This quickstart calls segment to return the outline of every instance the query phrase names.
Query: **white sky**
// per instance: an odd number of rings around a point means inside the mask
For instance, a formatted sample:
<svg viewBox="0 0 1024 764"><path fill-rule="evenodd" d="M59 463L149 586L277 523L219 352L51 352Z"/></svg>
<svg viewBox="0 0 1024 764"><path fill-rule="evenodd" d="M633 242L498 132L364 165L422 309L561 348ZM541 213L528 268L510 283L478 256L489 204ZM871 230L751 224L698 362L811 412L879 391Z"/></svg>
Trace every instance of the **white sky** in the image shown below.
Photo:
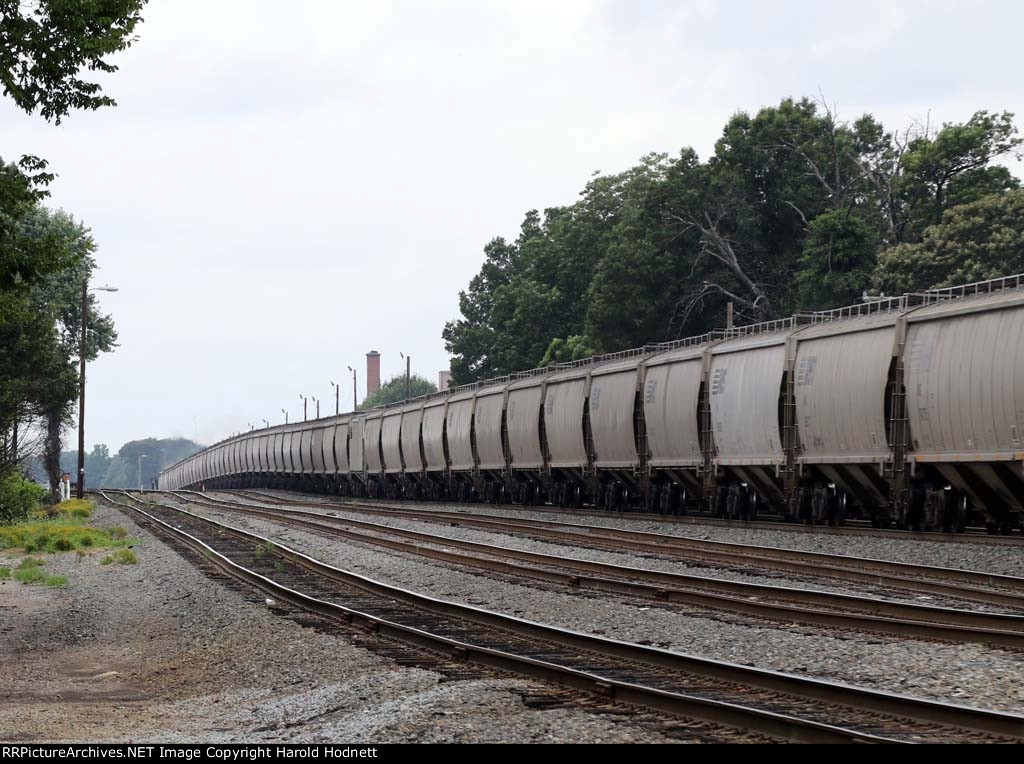
<svg viewBox="0 0 1024 764"><path fill-rule="evenodd" d="M253 425L301 416L300 394L321 396L323 413L334 410L330 380L343 382L342 411L352 402L348 364L358 369L360 400L364 393L365 352L381 351L383 377L405 370L398 351L412 354L414 370L433 380L448 363L440 334L445 321L457 317L457 294L480 267L483 245L496 234L514 238L526 209L571 203L593 171L618 172L649 151L675 152L690 144L705 158L730 114L820 92L848 119L869 110L892 128L928 118L934 123L965 120L977 109L1024 111L1019 45L1024 3L865 1L840 7L821 2L510 0L506 2L286 2L262 0L151 0L135 47L114 59L122 70L103 82L118 108L72 115L58 128L0 103L3 159L30 152L47 158L58 175L51 200L90 226L99 245L99 282L122 290L99 298L116 319L122 346L89 366L87 448L100 441L115 450L130 439L181 435L209 443Z"/></svg>

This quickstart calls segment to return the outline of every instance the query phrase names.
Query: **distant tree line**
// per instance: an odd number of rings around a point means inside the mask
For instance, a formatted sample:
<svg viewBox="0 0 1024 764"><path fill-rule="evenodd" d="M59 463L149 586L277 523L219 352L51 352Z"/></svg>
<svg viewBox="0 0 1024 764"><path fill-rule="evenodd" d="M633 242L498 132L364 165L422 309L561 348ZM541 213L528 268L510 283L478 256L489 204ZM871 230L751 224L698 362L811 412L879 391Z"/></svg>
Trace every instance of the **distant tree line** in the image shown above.
<svg viewBox="0 0 1024 764"><path fill-rule="evenodd" d="M688 147L675 156L651 154L623 173L593 176L573 205L528 211L515 241L497 237L484 246L484 264L459 297L461 317L446 324L442 337L452 357L453 385L542 365L700 333L725 325L726 303L733 302L738 324L855 303L867 293L895 294L1024 271L1024 193L1017 178L995 160L1019 152L1021 140L1011 114L980 111L963 124L918 125L892 132L871 115L844 122L832 108L809 99L787 100L752 115L740 111L727 122L711 156L703 161Z"/></svg>
<svg viewBox="0 0 1024 764"><path fill-rule="evenodd" d="M141 484L147 488L161 470L201 450L205 447L186 438L157 439L148 438L126 442L114 456L105 444L97 444L85 457L86 489L139 487L141 462ZM77 472L78 450L63 451L60 456L60 469L75 478ZM49 479L41 457L30 461L30 477L38 482L45 483Z"/></svg>

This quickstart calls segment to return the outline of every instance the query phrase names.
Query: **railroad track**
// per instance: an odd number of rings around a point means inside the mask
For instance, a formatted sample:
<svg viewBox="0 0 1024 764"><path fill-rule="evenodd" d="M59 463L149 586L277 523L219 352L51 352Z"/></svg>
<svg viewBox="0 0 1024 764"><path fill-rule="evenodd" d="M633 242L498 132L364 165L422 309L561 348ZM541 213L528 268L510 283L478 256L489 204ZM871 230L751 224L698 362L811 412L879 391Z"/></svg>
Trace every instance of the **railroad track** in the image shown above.
<svg viewBox="0 0 1024 764"><path fill-rule="evenodd" d="M680 603L761 618L897 636L959 642L972 642L1017 649L1024 648L1024 616L946 608L804 589L729 581L555 556L459 539L299 509L268 509L212 497L169 492L186 503L254 516L320 534L498 573L504 573L557 584L562 586L650 598L661 602ZM463 549L473 554L451 553L450 548ZM400 541L374 534L409 540Z"/></svg>
<svg viewBox="0 0 1024 764"><path fill-rule="evenodd" d="M843 536L859 536L945 543L960 543L1024 547L1024 535L997 535L984 528L970 527L959 533L876 528L867 521L851 520L841 526L795 523L781 518L770 520L730 520L702 513L683 515L670 515L632 511L618 512L594 509L574 509L551 506L483 503L466 507L478 506L492 509L577 517L616 518L670 524L765 530L803 534ZM304 494L310 496L306 501L284 497L277 493L247 489L242 492L288 503L307 504L312 501L319 503L339 503L325 494ZM374 503L379 500L359 499L365 503ZM433 502L434 506L444 506L443 502ZM293 495L305 495L298 492L286 491ZM389 503L379 499L384 506Z"/></svg>
<svg viewBox="0 0 1024 764"><path fill-rule="evenodd" d="M367 504L361 501L331 502L331 509L380 517L401 518L432 523L441 523L604 550L638 552L714 565L728 565L799 574L817 580L823 578L852 582L927 595L940 595L974 603L1024 609L1024 578L982 572L764 546L760 546L563 522L512 518L496 515L441 511L429 505L413 510L406 505ZM244 492L231 492L252 500L282 505L262 494L255 499ZM196 492L183 492L189 495L204 496Z"/></svg>
<svg viewBox="0 0 1024 764"><path fill-rule="evenodd" d="M188 548L225 573L295 606L473 664L530 676L625 703L794 741L836 742L1024 742L1024 716L926 700L707 659L566 630L412 592L330 566L271 540L163 503L127 504L100 492L105 501L129 511L163 535Z"/></svg>

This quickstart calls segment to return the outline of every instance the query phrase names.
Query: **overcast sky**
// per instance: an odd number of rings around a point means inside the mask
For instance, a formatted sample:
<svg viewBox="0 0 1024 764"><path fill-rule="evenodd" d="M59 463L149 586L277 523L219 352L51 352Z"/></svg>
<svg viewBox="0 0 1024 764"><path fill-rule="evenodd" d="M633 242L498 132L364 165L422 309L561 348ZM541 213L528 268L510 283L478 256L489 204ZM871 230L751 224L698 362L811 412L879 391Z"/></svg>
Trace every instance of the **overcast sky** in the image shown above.
<svg viewBox="0 0 1024 764"><path fill-rule="evenodd" d="M676 152L689 144L706 158L725 121L737 110L754 111L788 96L824 94L847 119L869 111L894 128L916 120L963 121L978 109L1024 111L1024 87L1019 54L1024 5L1018 2L794 2L521 0L461 2L150 0L136 45L113 60L122 70L103 81L118 108L71 115L59 128L0 104L4 160L29 152L47 158L58 175L50 200L93 228L101 269L95 281L121 288L99 298L118 326L121 347L88 366L87 446L105 442L113 451L135 438L185 436L209 443L252 425L301 417L300 394L317 396L333 412L331 380L343 383L342 410L351 407L351 366L358 369L360 400L364 394L365 352L380 350L384 378L405 369L398 352L411 353L414 370L433 380L448 363L440 331L457 313L457 295L481 265L483 244L496 235L515 236L525 210L572 202L593 171L622 171L650 151Z"/></svg>

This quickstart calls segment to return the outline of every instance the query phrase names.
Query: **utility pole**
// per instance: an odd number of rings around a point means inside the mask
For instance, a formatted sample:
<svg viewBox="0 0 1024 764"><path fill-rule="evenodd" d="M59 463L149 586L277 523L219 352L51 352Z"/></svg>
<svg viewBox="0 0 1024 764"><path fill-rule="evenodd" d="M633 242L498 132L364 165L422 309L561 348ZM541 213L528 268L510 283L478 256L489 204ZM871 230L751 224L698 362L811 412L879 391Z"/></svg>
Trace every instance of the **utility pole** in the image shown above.
<svg viewBox="0 0 1024 764"><path fill-rule="evenodd" d="M407 402L410 397L410 380L411 356L407 356L400 352L400 357L405 358L406 362L405 398Z"/></svg>
<svg viewBox="0 0 1024 764"><path fill-rule="evenodd" d="M357 411L357 383L356 370L349 366L348 365L348 370L352 373L353 383L353 412Z"/></svg>
<svg viewBox="0 0 1024 764"><path fill-rule="evenodd" d="M84 498L85 462L85 399L87 339L88 288L88 279L84 279L82 288L81 312L80 365L79 416L78 441L78 479L76 496L79 500ZM106 286L96 288L97 290L115 292L117 288Z"/></svg>
<svg viewBox="0 0 1024 764"><path fill-rule="evenodd" d="M141 460L149 456L145 454L140 454L138 457L138 475L140 490L142 493L144 490L141 473Z"/></svg>

